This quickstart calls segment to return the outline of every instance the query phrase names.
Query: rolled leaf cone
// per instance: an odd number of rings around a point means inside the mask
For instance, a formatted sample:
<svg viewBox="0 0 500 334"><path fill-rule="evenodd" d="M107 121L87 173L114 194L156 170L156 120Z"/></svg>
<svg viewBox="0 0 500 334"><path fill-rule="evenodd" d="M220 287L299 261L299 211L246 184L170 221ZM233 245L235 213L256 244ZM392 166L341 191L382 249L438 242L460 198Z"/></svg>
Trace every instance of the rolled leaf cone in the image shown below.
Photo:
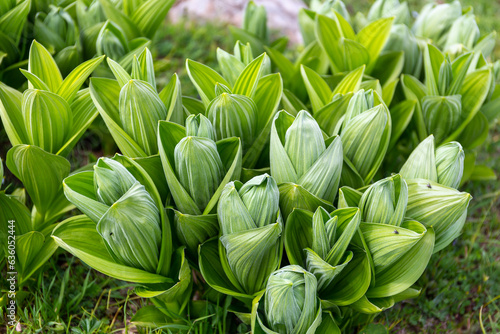
<svg viewBox="0 0 500 334"><path fill-rule="evenodd" d="M105 55L113 59L121 59L128 51L128 47L124 38L123 33L120 29L111 22L105 24L99 32L96 42L96 48L97 54L101 55Z"/></svg>
<svg viewBox="0 0 500 334"><path fill-rule="evenodd" d="M466 220L468 205L471 199L471 195L465 192L460 192L455 189L441 185L435 182L423 179L407 180L408 186L408 203L406 216L416 220L428 227L432 227L436 235L436 240L433 252L437 252L449 245L453 240L459 236Z"/></svg>
<svg viewBox="0 0 500 334"><path fill-rule="evenodd" d="M352 119L362 113L374 107L374 93L371 89L367 91L362 89L357 92L353 94L352 98L349 101L343 122L343 127L347 126Z"/></svg>
<svg viewBox="0 0 500 334"><path fill-rule="evenodd" d="M386 106L381 104L366 111L359 114L353 118L346 124L341 133L341 137L345 155L350 161L364 183L368 183L373 177L379 168L385 156L389 142L391 130L391 118Z"/></svg>
<svg viewBox="0 0 500 334"><path fill-rule="evenodd" d="M387 42L384 48L387 51L397 51L404 50L404 58L403 73L413 75L419 78L422 68L422 53L419 47L419 42L409 27L404 24L394 24L391 29L391 33Z"/></svg>
<svg viewBox="0 0 500 334"><path fill-rule="evenodd" d="M375 222L385 224L400 226L405 216L408 199L408 188L405 180L398 174L378 181L372 185L364 192L359 204L364 222Z"/></svg>
<svg viewBox="0 0 500 334"><path fill-rule="evenodd" d="M29 140L29 144L38 146L48 152L55 153L65 144L73 123L73 115L69 104L63 98L58 95L48 91L35 89L28 89L23 93L21 109Z"/></svg>
<svg viewBox="0 0 500 334"><path fill-rule="evenodd" d="M161 227L160 210L147 190L121 163L108 158L100 158L94 168L94 172L87 172L75 174L65 179L64 184L65 194L68 200L89 216L97 225L96 227L112 258L121 264L153 273L157 271L159 262L161 238L162 234ZM93 178L93 187L86 185L88 190L84 192L80 179ZM94 194L86 192L93 188Z"/></svg>
<svg viewBox="0 0 500 334"><path fill-rule="evenodd" d="M437 142L442 142L449 134L455 130L459 123L462 111L461 100L461 95L453 95L451 96L425 96L421 102L423 115L428 133L433 133ZM443 83L446 87L448 85Z"/></svg>
<svg viewBox="0 0 500 334"><path fill-rule="evenodd" d="M248 97L242 95L223 93L212 100L208 108L207 115L214 126L216 134L216 139L219 140L231 137L237 137L241 138L244 153L252 145L256 131L256 116L257 112L255 103Z"/></svg>
<svg viewBox="0 0 500 334"><path fill-rule="evenodd" d="M472 13L468 13L458 18L453 24L450 29L447 36L446 41L443 47L445 51L452 50L457 45L461 45L468 49L468 50L472 50L480 37L480 31L474 16Z"/></svg>
<svg viewBox="0 0 500 334"><path fill-rule="evenodd" d="M215 141L215 131L209 119L202 114L196 115L190 115L186 120L186 136L191 136L204 137Z"/></svg>
<svg viewBox="0 0 500 334"><path fill-rule="evenodd" d="M281 261L283 243L281 235L282 229L282 223L279 211L278 187L271 176L264 174L253 178L244 185L237 181L228 183L225 187L219 200L217 212L221 234L219 240L211 239L199 247L200 269L207 283L217 291L245 299L249 301L259 294L264 288L269 275L278 268Z"/></svg>
<svg viewBox="0 0 500 334"><path fill-rule="evenodd" d="M447 35L446 33L454 22L462 15L462 9L459 1L455 1L448 4L438 4L430 3L423 7L419 14L419 15L413 26L413 30L416 36L426 38L435 41L438 45L442 45L442 37Z"/></svg>
<svg viewBox="0 0 500 334"><path fill-rule="evenodd" d="M254 302L253 315L254 322L252 326L254 332L257 327L266 333L295 333L299 334L314 333L321 323L322 319L322 311L321 304L317 296L317 282L315 277L301 267L296 265L290 265L272 273L268 280L265 293L261 299L260 297ZM260 302L264 304L261 312L258 311Z"/></svg>
<svg viewBox="0 0 500 334"><path fill-rule="evenodd" d="M210 133L214 133L211 123L206 117L201 115L188 118L185 128L178 124L172 122L160 121L158 127L158 143L163 170L175 205L171 211L173 215L172 219L178 238L183 245L187 246L188 255L195 260L197 256L198 245L217 235L220 230L215 212L217 203L224 187L227 183L240 177L242 156L241 143L238 138L229 138L216 142L206 137L194 136L186 137L187 131L198 132ZM211 166L206 166L209 161Z"/></svg>
<svg viewBox="0 0 500 334"><path fill-rule="evenodd" d="M77 27L72 17L64 9L54 6L52 6L47 14L40 12L36 15L34 24L35 28L34 31L36 40L46 46L52 46L55 50L56 54L68 46L74 46L78 37Z"/></svg>
<svg viewBox="0 0 500 334"><path fill-rule="evenodd" d="M200 210L203 211L208 204L218 187L224 176L224 167L220 158L215 142L209 138L189 136L184 138L176 145L174 153L176 173L182 186L187 190Z"/></svg>
<svg viewBox="0 0 500 334"><path fill-rule="evenodd" d="M300 209L294 210L289 216L285 226L285 247L290 263L302 266L315 275L318 281L318 292L321 299L338 306L348 306L363 297L370 285L371 279L371 268L368 253L354 241L358 237L358 228L361 221L361 211L357 208L346 208L336 210L329 215L321 206L314 213Z"/></svg>
<svg viewBox="0 0 500 334"><path fill-rule="evenodd" d="M250 295L254 294L262 289L270 273L279 265L282 223L279 219L279 195L278 188L274 180L268 174L255 177L239 188L231 182L226 185L219 201L218 208L218 216L222 235L220 241L225 250L221 255L223 264L226 260L232 273L226 273L228 276L232 274L237 280L244 292Z"/></svg>
<svg viewBox="0 0 500 334"><path fill-rule="evenodd" d="M376 0L370 8L368 15L368 20L371 22L382 18L395 16L395 24L410 24L410 12L407 2L400 3L399 0Z"/></svg>
<svg viewBox="0 0 500 334"><path fill-rule="evenodd" d="M427 227L416 221L405 221L399 226L374 223L361 223L360 228L364 241L372 259L374 274L374 280L366 293L366 297L370 300L377 298L385 298L394 296L410 288L420 277L424 271L433 252L435 239L434 231L432 227Z"/></svg>
<svg viewBox="0 0 500 334"><path fill-rule="evenodd" d="M150 84L144 81L132 79L121 88L119 101L120 117L123 128L137 143L148 155L152 155L157 154L158 150L157 139L157 132L158 120L165 120L167 117L167 110L165 106L157 93Z"/></svg>
<svg viewBox="0 0 500 334"><path fill-rule="evenodd" d="M463 175L465 155L462 146L457 142L450 142L437 148L436 153L436 166L438 179L438 183L456 189L460 184Z"/></svg>
<svg viewBox="0 0 500 334"><path fill-rule="evenodd" d="M411 154L401 169L400 174L406 179L415 179L419 178L437 182L445 186L457 188L459 185L463 175L465 154L459 142L450 142L441 146L436 151L434 143L434 137L432 134L419 144Z"/></svg>
<svg viewBox="0 0 500 334"><path fill-rule="evenodd" d="M332 137L325 141L321 130L312 116L307 111L300 111L295 118L284 111L280 111L275 117L271 131L271 141L270 154L271 174L276 180L280 188L280 207L285 218L291 213L294 208L302 208L313 211L322 206L329 210L333 209L332 202L336 195L343 163L342 142L338 136Z"/></svg>

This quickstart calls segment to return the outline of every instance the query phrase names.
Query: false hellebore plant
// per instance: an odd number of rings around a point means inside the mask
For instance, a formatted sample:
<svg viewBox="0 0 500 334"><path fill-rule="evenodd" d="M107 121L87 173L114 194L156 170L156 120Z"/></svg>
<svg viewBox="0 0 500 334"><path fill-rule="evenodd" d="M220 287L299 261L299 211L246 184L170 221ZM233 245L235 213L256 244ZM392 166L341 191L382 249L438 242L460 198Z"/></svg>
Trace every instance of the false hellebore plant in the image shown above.
<svg viewBox="0 0 500 334"><path fill-rule="evenodd" d="M79 258L95 269L109 276L138 284L134 291L141 297L152 297L153 303L160 309L180 314L188 302L191 288L191 274L182 248L174 250L170 226L160 195L152 179L140 165L130 158L118 154L113 158L100 158L92 170L73 174L64 180L64 191L67 198L85 214L67 219L55 228L52 235L58 245Z"/></svg>
<svg viewBox="0 0 500 334"><path fill-rule="evenodd" d="M107 58L108 65L115 76L116 80L105 78L91 78L90 90L93 101L118 147L123 154L136 160L154 179L163 200L166 200L168 189L162 170L161 162L158 153L158 141L157 137L158 121L163 120L168 120L183 124L185 117L182 101L180 82L176 74L173 75L170 81L159 94L156 90L156 81L154 72L153 59L150 51L146 48L138 57L134 57L132 63L132 70L130 74L120 65L112 59Z"/></svg>
<svg viewBox="0 0 500 334"><path fill-rule="evenodd" d="M241 171L242 148L239 138L228 138L215 142L215 131L209 120L203 114L191 115L187 118L185 128L178 124L172 122L160 121L158 127L158 144L164 172L175 205L173 222L179 241L186 246L190 255L196 257L198 245L219 233L219 226L215 212L217 203L224 187L230 181L239 179Z"/></svg>
<svg viewBox="0 0 500 334"><path fill-rule="evenodd" d="M28 80L28 89L22 93L4 84L0 84L0 116L10 142L13 146L7 153L7 167L23 184L33 204L31 212L26 205L26 195L24 190L18 189L11 195L0 192L3 221L15 219L18 250L17 270L19 274L19 284L23 284L32 274L50 258L57 246L49 236L57 220L65 213L75 208L65 199L62 189L62 180L70 174L70 164L65 158L98 114L92 102L88 89L79 90L81 86L103 58L96 58L83 63L73 70L64 80L53 58L42 45L34 41L29 52L28 71L21 70ZM6 233L7 226L3 223L1 233Z"/></svg>
<svg viewBox="0 0 500 334"><path fill-rule="evenodd" d="M235 47L235 56L223 51L218 51L218 58L222 68L224 77L212 69L204 65L188 59L186 63L188 73L202 100L203 105L197 104L197 111L188 110L192 113L203 113L209 118L215 129L215 139L219 140L230 137L238 137L242 140L243 154L242 164L244 168L252 169L258 167L266 167L267 155L262 154L268 142L272 121L281 99L282 91L282 82L280 74L273 74L265 75L269 61L267 55L263 54L248 63L249 59L253 59L250 47L237 43ZM251 178L252 172L244 170L243 179Z"/></svg>
<svg viewBox="0 0 500 334"><path fill-rule="evenodd" d="M283 225L279 208L279 191L275 180L267 174L254 177L244 184L238 181L230 182L226 185L220 197L217 212L220 229L220 238L210 240L199 246L199 263L202 274L208 284L217 291L242 299L248 303L263 290L270 274L280 266L283 248L282 231Z"/></svg>
<svg viewBox="0 0 500 334"><path fill-rule="evenodd" d="M317 290L318 284L315 276L301 267L296 265L290 265L278 270L271 274L267 282L265 293L257 297L254 302L252 314L252 333L266 333L271 334L278 333L282 334L291 333L301 334L312 333L340 333L339 329L333 321L330 314L322 312L321 302L317 296Z"/></svg>
<svg viewBox="0 0 500 334"><path fill-rule="evenodd" d="M270 154L271 174L278 184L280 192L280 206L285 220L295 207L314 211L319 205L329 210L333 209L332 203L337 193L343 162L343 152L341 139L337 136L325 139L326 138L314 118L307 111L300 111L295 118L284 111L279 111L272 124Z"/></svg>

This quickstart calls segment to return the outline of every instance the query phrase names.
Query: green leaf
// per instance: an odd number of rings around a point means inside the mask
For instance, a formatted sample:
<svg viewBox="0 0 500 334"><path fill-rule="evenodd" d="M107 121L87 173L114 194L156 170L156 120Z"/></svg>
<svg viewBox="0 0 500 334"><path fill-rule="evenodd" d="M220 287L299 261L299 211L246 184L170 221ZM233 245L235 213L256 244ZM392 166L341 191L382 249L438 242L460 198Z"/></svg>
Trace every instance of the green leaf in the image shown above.
<svg viewBox="0 0 500 334"><path fill-rule="evenodd" d="M28 71L32 73L42 80L49 88L51 92L57 92L63 82L61 74L58 67L54 60L50 54L39 42L33 41L30 49L29 56ZM29 88L33 88L30 84Z"/></svg>
<svg viewBox="0 0 500 334"><path fill-rule="evenodd" d="M43 215L49 210L54 200L62 189L62 180L69 174L70 168L69 162L64 158L44 151L39 147L31 145L17 145L9 150L7 154L7 165L10 171L18 178L22 181L39 213ZM35 227L42 229L44 225Z"/></svg>
<svg viewBox="0 0 500 334"><path fill-rule="evenodd" d="M407 180L409 196L406 216L418 221L424 225L434 230L436 237L433 253L435 253L449 245L455 238L459 236L466 220L468 206L471 199L471 195L464 192L460 192L455 189L441 185L437 183L423 179L415 179L411 180Z"/></svg>
<svg viewBox="0 0 500 334"><path fill-rule="evenodd" d="M375 64L390 34L391 29L394 18L392 17L388 17L377 20L369 24L365 27L358 33L357 38L358 42L366 48L368 52L370 61L370 65L368 67L368 73Z"/></svg>
<svg viewBox="0 0 500 334"><path fill-rule="evenodd" d="M391 52L386 52L381 55L377 58L370 75L375 78L379 79L383 87L396 80L399 78L404 66L404 51L395 51Z"/></svg>
<svg viewBox="0 0 500 334"><path fill-rule="evenodd" d="M2 211L0 213L0 217L3 221L7 222L10 220L14 220L15 232L16 236L22 235L29 232L33 230L30 212L27 207L12 195L7 195L3 190L0 194L0 206L2 207ZM4 240L8 240L7 224L2 224L0 227L0 236L4 237ZM2 246L1 252L5 251L7 246L7 241Z"/></svg>
<svg viewBox="0 0 500 334"><path fill-rule="evenodd" d="M352 92L352 93L357 92L360 88L365 69L365 65L364 65L348 73L340 82L335 88L332 94L333 98L337 94L346 94Z"/></svg>
<svg viewBox="0 0 500 334"><path fill-rule="evenodd" d="M315 35L321 47L328 56L334 72L341 72L345 70L344 63L344 58L345 54L342 49L339 42L344 36L338 20L336 17L332 19L326 16L317 14L315 22Z"/></svg>
<svg viewBox="0 0 500 334"><path fill-rule="evenodd" d="M57 94L63 98L69 103L71 103L82 85L87 79L90 75L104 59L104 55L87 61L81 64L72 71L64 80L58 89Z"/></svg>
<svg viewBox="0 0 500 334"><path fill-rule="evenodd" d="M457 140L467 149L473 149L483 144L488 137L489 123L487 119L483 113L479 111L474 117L464 130L459 136Z"/></svg>
<svg viewBox="0 0 500 334"><path fill-rule="evenodd" d="M196 258L199 245L211 238L217 236L219 231L219 226L216 214L198 215L194 215L184 214L178 211L174 210L174 224L179 241L186 246L190 255Z"/></svg>
<svg viewBox="0 0 500 334"><path fill-rule="evenodd" d="M410 155L401 169L400 174L406 179L410 179L421 178L436 182L438 181L437 171L436 167L435 148L434 139L433 135L431 135L421 142Z"/></svg>
<svg viewBox="0 0 500 334"><path fill-rule="evenodd" d="M165 284L167 288L173 280L170 278L120 264L116 263L109 254L103 240L97 231L95 223L85 216L75 216L64 221L54 229L52 236L57 244L62 248L79 258L88 265L106 275L117 279L135 283L150 284L154 284L158 283Z"/></svg>
<svg viewBox="0 0 500 334"><path fill-rule="evenodd" d="M201 272L208 285L219 292L229 295L248 299L252 299L252 296L239 292L239 288L234 285L228 277L221 262L219 253L218 240L215 238L208 241L199 246L199 263Z"/></svg>
<svg viewBox="0 0 500 334"><path fill-rule="evenodd" d="M73 125L70 133L73 134L66 141L66 143L61 147L57 153L58 155L65 156L71 151L81 137L90 126L99 113L98 112L94 104L90 95L90 90L87 88L79 91L75 96L70 106L73 114Z"/></svg>
<svg viewBox="0 0 500 334"><path fill-rule="evenodd" d="M29 143L21 107L22 94L18 91L0 82L0 114L5 131L11 144L15 146L16 145Z"/></svg>
<svg viewBox="0 0 500 334"><path fill-rule="evenodd" d="M279 73L278 73L265 76L260 79L255 93L253 99L257 108L257 133L254 141L251 147L248 149L243 158L243 166L250 168L254 168L265 147L269 141L269 134L271 130L273 120L276 114L283 92L283 81Z"/></svg>
<svg viewBox="0 0 500 334"><path fill-rule="evenodd" d="M234 85L233 89L233 93L247 96L252 98L255 93L257 86L259 80L262 74L264 68L263 64L266 56L266 54L262 54L262 55L253 60L250 64L248 64L238 77Z"/></svg>
<svg viewBox="0 0 500 334"><path fill-rule="evenodd" d="M433 252L434 244L434 230L431 228L426 229L423 225L415 221L408 221L403 223L401 227L396 227L391 225L368 223L362 223L360 227L373 259L375 274L375 279L374 286L371 286L366 295L369 298L377 298L393 296L407 289L415 283L424 271Z"/></svg>
<svg viewBox="0 0 500 334"><path fill-rule="evenodd" d="M66 101L59 96L48 91L36 90L27 89L23 94L22 107L22 111L28 135L29 144L36 145L49 152L54 153L58 152L63 145L65 144L73 125L73 114L69 105Z"/></svg>
<svg viewBox="0 0 500 334"><path fill-rule="evenodd" d="M106 60L107 60L108 65L119 84L121 89L128 81L129 81L133 78L130 75L120 64L108 57Z"/></svg>
<svg viewBox="0 0 500 334"><path fill-rule="evenodd" d="M315 113L314 116L320 126L329 136L333 136L338 134L341 126L343 122L343 118L347 110L350 101L354 93L347 93L343 95L339 94L334 96L332 102L329 103Z"/></svg>
<svg viewBox="0 0 500 334"><path fill-rule="evenodd" d="M196 88L205 106L208 106L212 100L216 97L215 92L215 87L218 82L228 87L232 87L225 79L212 69L207 66L189 59L186 59L186 66L188 74L193 84Z"/></svg>
<svg viewBox="0 0 500 334"><path fill-rule="evenodd" d="M148 0L150 1L143 2L142 5L134 10L133 14L131 17L131 19L142 34L140 35L152 39L163 21L164 21L167 14L171 7L175 1L173 0Z"/></svg>
<svg viewBox="0 0 500 334"><path fill-rule="evenodd" d="M149 83L141 80L134 79L130 81L121 89L119 97L119 108L120 118L123 130L132 137L137 144L141 147L148 156L157 154L158 150L157 141L157 128L159 120L165 120L168 112L163 102L156 91Z"/></svg>
<svg viewBox="0 0 500 334"><path fill-rule="evenodd" d="M315 211L318 207L322 207L331 212L334 208L332 203L318 197L307 190L301 185L289 182L279 183L280 199L280 206L282 213L285 218L295 210L293 209L303 209L311 211Z"/></svg>
<svg viewBox="0 0 500 334"><path fill-rule="evenodd" d="M180 124L184 124L184 112L182 103L182 99L181 82L176 74L174 73L171 78L169 82L159 94L160 99L162 100L165 105L167 109L167 115L166 120L168 120Z"/></svg>
<svg viewBox="0 0 500 334"><path fill-rule="evenodd" d="M32 73L27 71L23 69L20 69L21 73L28 79L29 83L34 89L38 89L43 90L50 91L50 89L48 87L42 80Z"/></svg>
<svg viewBox="0 0 500 334"><path fill-rule="evenodd" d="M456 139L460 134L473 119L481 107L489 91L489 85L491 78L491 71L488 69L484 70L479 70L468 74L464 81L461 91L462 99L462 122L456 130L443 141L446 142Z"/></svg>
<svg viewBox="0 0 500 334"><path fill-rule="evenodd" d="M478 181L493 181L497 179L497 177L494 170L489 167L482 165L475 165L472 173L470 177L471 180Z"/></svg>
<svg viewBox="0 0 500 334"><path fill-rule="evenodd" d="M281 260L281 253L280 248L282 244L280 236L282 231L282 226L281 221L270 225L243 231L223 235L220 240L226 252L223 256L227 256L229 266L241 285L243 289L247 294L252 295L262 290L267 282L268 276L279 267Z"/></svg>
<svg viewBox="0 0 500 334"><path fill-rule="evenodd" d="M301 65L300 69L309 97L312 107L314 114L318 111L328 103L331 101L331 97L332 93L330 88L320 75L311 69L303 65Z"/></svg>
<svg viewBox="0 0 500 334"><path fill-rule="evenodd" d="M1 16L0 21L0 31L6 32L16 45L19 44L25 26L28 19L28 15L31 9L31 1L27 0L21 2L17 2L17 5Z"/></svg>
<svg viewBox="0 0 500 334"><path fill-rule="evenodd" d="M140 30L134 21L128 17L120 10L109 0L99 0L100 5L107 19L111 21L121 28L129 41L137 37L142 36Z"/></svg>
<svg viewBox="0 0 500 334"><path fill-rule="evenodd" d="M121 126L120 116L117 101L119 101L120 87L116 80L112 80L103 78L92 78L90 81L90 91L92 99L111 134L123 154L132 157L143 157L147 156L143 149L134 141L130 135L125 132Z"/></svg>
<svg viewBox="0 0 500 334"><path fill-rule="evenodd" d="M406 100L397 104L393 107L391 107L390 111L392 123L392 130L390 143L388 148L391 148L395 146L401 136L407 128L412 118L417 102L413 100Z"/></svg>
<svg viewBox="0 0 500 334"><path fill-rule="evenodd" d="M17 245L18 250L17 255L19 256L25 252L29 254L27 259L20 274L21 279L19 281L20 286L25 282L41 267L45 264L54 253L59 246L52 239L48 239L38 232L30 232L18 238ZM31 236L35 236L36 235L39 241L35 243L31 240L31 242L27 243L27 238L31 239Z"/></svg>

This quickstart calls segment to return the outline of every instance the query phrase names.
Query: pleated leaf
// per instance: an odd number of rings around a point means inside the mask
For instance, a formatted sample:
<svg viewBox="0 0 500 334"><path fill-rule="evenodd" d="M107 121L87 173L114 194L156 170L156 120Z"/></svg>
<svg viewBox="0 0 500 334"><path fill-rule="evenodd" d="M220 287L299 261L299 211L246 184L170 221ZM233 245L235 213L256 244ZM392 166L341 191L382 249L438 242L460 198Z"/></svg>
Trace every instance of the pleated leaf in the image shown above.
<svg viewBox="0 0 500 334"><path fill-rule="evenodd" d="M219 231L219 225L217 219L217 215L213 214L203 215L194 215L184 214L178 211L174 210L174 223L177 235L181 243L187 247L187 249L191 256L197 256L198 246L209 239L217 235Z"/></svg>
<svg viewBox="0 0 500 334"><path fill-rule="evenodd" d="M243 151L246 152L252 145L257 131L256 127L257 119L257 108L254 102L246 96L242 95L223 93L212 100L207 109L207 116L214 126L216 133L216 139L219 140L231 137L239 137L242 141Z"/></svg>
<svg viewBox="0 0 500 334"><path fill-rule="evenodd" d="M390 114L384 105L379 105L359 115L352 119L344 130L342 130L341 137L345 155L352 163L363 179L365 183L370 181L379 168L385 156L389 143L391 128Z"/></svg>
<svg viewBox="0 0 500 334"><path fill-rule="evenodd" d="M97 231L95 223L85 216L76 216L66 220L57 226L53 231L52 236L58 245L75 256L79 258L88 265L106 275L118 279L135 283L152 284L158 283L168 285L173 279L118 263L110 256L103 240Z"/></svg>
<svg viewBox="0 0 500 334"><path fill-rule="evenodd" d="M461 145L457 142L450 142L437 148L436 153L436 166L438 182L439 183L445 186L451 187L456 189L459 185L463 175L465 154Z"/></svg>
<svg viewBox="0 0 500 334"><path fill-rule="evenodd" d="M157 125L159 120L165 120L167 117L167 110L157 93L148 83L140 80L130 80L121 90L119 100L119 108L120 118L123 128L137 143L144 151L148 155L153 155L158 152L157 139Z"/></svg>
<svg viewBox="0 0 500 334"><path fill-rule="evenodd" d="M409 194L407 212L407 216L420 222L426 226L434 229L436 236L434 251L435 253L447 246L460 234L464 224L468 205L471 199L471 195L467 193L458 191L452 188L447 187L434 182L422 179L408 180L408 192Z"/></svg>
<svg viewBox="0 0 500 334"><path fill-rule="evenodd" d="M48 91L28 89L24 92L22 102L22 112L30 144L36 145L49 152L53 153L57 153L61 147L65 144L73 125L73 114L69 105L64 99L57 95Z"/></svg>
<svg viewBox="0 0 500 334"><path fill-rule="evenodd" d="M419 178L426 179L437 182L438 180L436 166L434 136L430 135L418 145L410 155L400 171L401 176L406 179L412 179Z"/></svg>
<svg viewBox="0 0 500 334"><path fill-rule="evenodd" d="M104 78L92 78L90 81L90 91L92 99L112 136L117 145L122 153L131 157L145 157L149 155L144 150L122 127L118 103L120 95L120 87L117 81Z"/></svg>
<svg viewBox="0 0 500 334"><path fill-rule="evenodd" d="M291 265L283 268L273 273L269 279L266 288L266 292L264 296L265 310L267 321L272 330L267 329L258 318L261 325L266 333L314 333L321 322L321 307L316 295L317 287L317 282L314 276L310 273L298 266Z"/></svg>
<svg viewBox="0 0 500 334"><path fill-rule="evenodd" d="M148 194L143 185L136 181L136 182L120 199L115 202L101 218L97 226L97 230L104 240L115 258L122 264L154 273L158 265L159 252L159 248L161 241L161 235L159 211L150 195Z"/></svg>
<svg viewBox="0 0 500 334"><path fill-rule="evenodd" d="M39 43L34 40L31 46L29 54L28 71L32 73L42 80L49 88L51 92L57 92L61 86L63 80L61 74L57 65L52 57L48 51ZM33 88L30 83L29 88Z"/></svg>
<svg viewBox="0 0 500 334"><path fill-rule="evenodd" d="M203 211L217 189L225 174L224 167L220 158L215 142L209 138L187 136L183 138L176 146L174 152L175 166L175 170L181 184L188 192L198 207L200 211Z"/></svg>
<svg viewBox="0 0 500 334"><path fill-rule="evenodd" d="M38 212L43 215L54 205L53 201L62 190L62 180L69 174L70 168L70 163L64 158L47 152L36 146L30 145L17 145L9 150L7 154L7 167L18 179L22 181L26 189Z"/></svg>
<svg viewBox="0 0 500 334"><path fill-rule="evenodd" d="M252 146L248 149L243 158L243 166L250 168L254 168L258 161L258 159L269 142L269 136L274 118L281 100L283 89L283 81L280 74L277 73L264 76L260 79L254 95L253 100L257 108L256 134Z"/></svg>
<svg viewBox="0 0 500 334"><path fill-rule="evenodd" d="M405 216L408 199L408 189L406 181L398 174L378 181L372 185L366 190L361 198L359 205L362 211L363 221L368 222L374 222L378 223L398 226L402 223Z"/></svg>
<svg viewBox="0 0 500 334"><path fill-rule="evenodd" d="M225 79L212 69L207 66L189 59L186 62L186 66L188 74L193 84L196 88L205 106L208 106L212 100L216 97L214 89L217 83L221 83L228 87L232 87Z"/></svg>
<svg viewBox="0 0 500 334"><path fill-rule="evenodd" d="M421 224L415 221L405 221L400 228L389 225L369 223L362 223L360 227L369 250L373 259L375 274L375 284L367 291L367 298L377 298L393 296L405 290L414 284L424 271L433 252L434 246L434 232L432 228L427 229Z"/></svg>
<svg viewBox="0 0 500 334"><path fill-rule="evenodd" d="M28 134L27 134L22 111L22 93L0 82L0 115L6 133L12 146L28 143Z"/></svg>
<svg viewBox="0 0 500 334"><path fill-rule="evenodd" d="M248 294L253 294L263 289L269 275L279 266L281 253L280 248L282 245L280 238L282 227L280 221L263 227L246 230L223 235L220 240L227 253L222 255L227 257L229 266L241 285L244 291Z"/></svg>

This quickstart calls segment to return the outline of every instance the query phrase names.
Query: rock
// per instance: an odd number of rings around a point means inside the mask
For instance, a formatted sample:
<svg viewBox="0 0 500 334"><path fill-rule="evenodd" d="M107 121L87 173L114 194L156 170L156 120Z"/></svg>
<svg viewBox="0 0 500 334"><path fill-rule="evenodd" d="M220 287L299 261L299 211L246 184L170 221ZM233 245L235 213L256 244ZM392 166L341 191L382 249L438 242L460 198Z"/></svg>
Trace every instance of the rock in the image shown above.
<svg viewBox="0 0 500 334"><path fill-rule="evenodd" d="M179 0L169 12L169 16L171 20L176 21L183 17L198 20L203 20L222 21L240 27L242 23L245 7L249 0ZM268 26L271 30L277 30L289 37L291 43L297 43L301 42L301 37L297 19L299 10L304 7L304 3L300 0L255 0L256 4L264 6L267 10Z"/></svg>

